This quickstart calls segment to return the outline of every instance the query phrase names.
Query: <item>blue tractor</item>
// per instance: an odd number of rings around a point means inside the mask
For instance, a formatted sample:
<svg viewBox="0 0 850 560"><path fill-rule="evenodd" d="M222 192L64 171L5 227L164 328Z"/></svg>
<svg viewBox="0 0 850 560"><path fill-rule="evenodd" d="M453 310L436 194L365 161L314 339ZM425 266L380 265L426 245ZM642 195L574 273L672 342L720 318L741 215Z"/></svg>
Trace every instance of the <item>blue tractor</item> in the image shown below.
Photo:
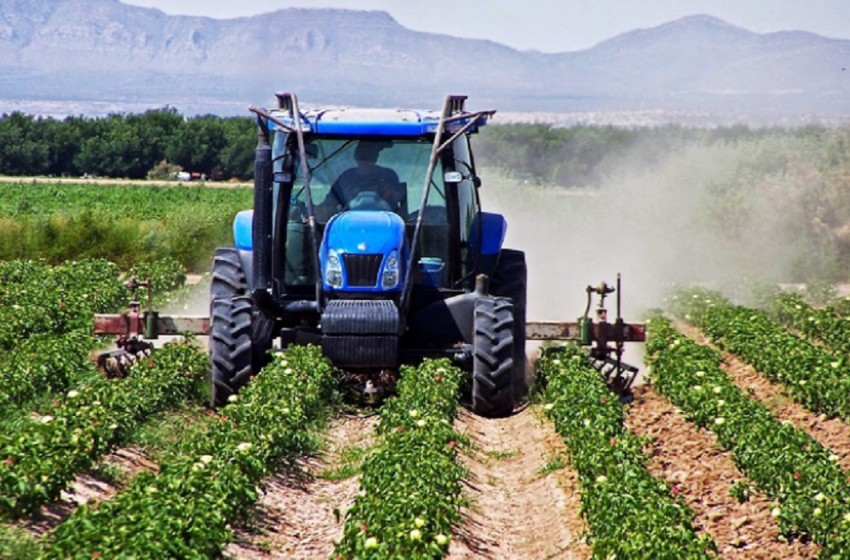
<svg viewBox="0 0 850 560"><path fill-rule="evenodd" d="M296 344L318 344L351 385L375 401L394 383L401 364L414 364L425 358L448 357L470 373L469 392L472 411L487 417L508 416L527 391L526 340L571 340L587 346L594 363L615 391L628 401L638 369L622 362L624 343L645 341L645 325L625 323L620 314L620 282L587 287L587 308L577 322L526 322L527 271L524 252L502 247L507 227L503 216L482 211L479 198L480 185L469 141L496 111L466 112L464 96L447 96L441 111L338 109L300 111L294 94L277 94L278 107L270 112L252 106L258 125L253 209L238 213L233 223L234 245L217 249L213 263L209 317L161 315L151 308L151 280L126 284L133 294L127 313L95 315L94 332L119 335L115 349L99 355L98 363L108 376L127 376L129 366L151 353L157 336L190 332L210 336L212 406L220 407L271 360L270 351ZM609 322L604 298L616 292L616 321ZM142 311L138 289L148 289L148 310ZM599 297L594 320L589 316L593 297Z"/></svg>
<svg viewBox="0 0 850 560"><path fill-rule="evenodd" d="M441 111L358 109L300 110L295 94L277 94L277 108L269 111L252 107L258 123L253 209L240 212L234 220L234 245L216 250L212 272L210 338L212 405L221 406L270 360L270 350L296 344L315 344L359 388L371 396L390 387L400 366L431 357L448 357L470 372L471 409L486 417L508 416L526 391L526 268L524 252L502 248L507 223L501 215L481 211L478 179L470 139L496 111L466 111L465 96L447 96Z"/></svg>

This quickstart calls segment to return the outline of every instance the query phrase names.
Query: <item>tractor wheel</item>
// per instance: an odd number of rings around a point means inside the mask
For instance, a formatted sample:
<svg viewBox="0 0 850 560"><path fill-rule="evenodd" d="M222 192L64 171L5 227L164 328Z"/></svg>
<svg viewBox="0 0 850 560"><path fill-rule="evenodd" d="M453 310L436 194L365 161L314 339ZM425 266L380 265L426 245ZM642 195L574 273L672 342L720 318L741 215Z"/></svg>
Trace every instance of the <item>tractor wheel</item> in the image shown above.
<svg viewBox="0 0 850 560"><path fill-rule="evenodd" d="M494 296L510 298L513 304L513 376L514 398L516 404L527 395L528 389L526 339L527 267L524 252L510 249L503 249L500 254L499 261L490 281L489 291Z"/></svg>
<svg viewBox="0 0 850 560"><path fill-rule="evenodd" d="M510 415L514 407L513 384L513 315L511 302L505 298L482 297L475 300L474 313L474 335L472 397L472 408L475 413L485 417L501 417Z"/></svg>
<svg viewBox="0 0 850 560"><path fill-rule="evenodd" d="M274 320L255 310L248 293L248 287L237 249L233 246L216 249L212 273L210 306L211 328L210 344L212 403L214 407L223 406L229 397L248 381L253 373L260 371L271 359L267 351L271 349L274 332ZM243 355L247 346L247 358Z"/></svg>
<svg viewBox="0 0 850 560"><path fill-rule="evenodd" d="M253 305L248 296L238 296L230 299L218 299L213 301L212 306L210 343L212 405L217 408L225 405L229 397L237 392L239 388L248 382L253 373L252 360L252 327Z"/></svg>

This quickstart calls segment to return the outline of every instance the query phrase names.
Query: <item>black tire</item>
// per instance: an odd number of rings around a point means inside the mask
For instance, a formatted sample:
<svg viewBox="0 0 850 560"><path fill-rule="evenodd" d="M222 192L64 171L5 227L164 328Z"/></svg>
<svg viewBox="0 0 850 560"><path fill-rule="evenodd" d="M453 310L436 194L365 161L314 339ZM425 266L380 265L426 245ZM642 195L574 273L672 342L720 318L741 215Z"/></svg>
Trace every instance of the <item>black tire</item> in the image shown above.
<svg viewBox="0 0 850 560"><path fill-rule="evenodd" d="M222 298L214 300L212 304L210 347L211 369L211 396L212 406L217 408L225 405L229 397L237 392L239 388L248 382L253 374L252 331L253 304L248 296L238 296L228 299Z"/></svg>
<svg viewBox="0 0 850 560"><path fill-rule="evenodd" d="M526 315L527 293L527 266L524 252L519 250L503 249L500 254L498 264L492 275L489 287L490 295L509 298L513 304L513 374L514 402L519 403L527 394L529 386L526 346Z"/></svg>
<svg viewBox="0 0 850 560"><path fill-rule="evenodd" d="M254 373L260 371L271 359L269 353L274 333L274 320L255 310L248 293L247 279L244 273L238 251L235 247L224 247L216 249L212 273L210 306L211 328L210 346L211 370L211 400L214 407L223 406L229 397L237 392L239 388L247 382Z"/></svg>
<svg viewBox="0 0 850 560"><path fill-rule="evenodd" d="M476 300L474 308L474 338L472 392L472 411L479 415L490 418L509 416L514 408L513 375L513 313L511 302L505 298L481 297Z"/></svg>

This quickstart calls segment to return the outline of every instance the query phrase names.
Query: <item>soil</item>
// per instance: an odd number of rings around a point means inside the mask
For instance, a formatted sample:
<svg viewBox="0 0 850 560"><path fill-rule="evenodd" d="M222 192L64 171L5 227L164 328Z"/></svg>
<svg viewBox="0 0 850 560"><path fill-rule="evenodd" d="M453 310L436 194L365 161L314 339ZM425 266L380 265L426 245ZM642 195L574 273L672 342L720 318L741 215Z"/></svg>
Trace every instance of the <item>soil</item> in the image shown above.
<svg viewBox="0 0 850 560"><path fill-rule="evenodd" d="M265 491L259 500L257 512L248 525L235 528L235 541L224 550L224 558L236 560L272 559L328 559L334 549L334 541L341 537L347 509L352 505L359 490L359 475L337 480L323 478L319 474L339 469L344 463L343 454L346 449L356 446L362 448L371 446L378 417L374 415L368 416L344 415L332 420L327 436L327 449L319 456L300 458L265 483Z"/></svg>
<svg viewBox="0 0 850 560"><path fill-rule="evenodd" d="M763 495L756 493L746 502L740 504L730 493L732 485L747 479L733 464L730 453L722 450L710 432L698 429L665 399L647 385L635 389L635 399L627 416L627 426L635 435L652 437L652 442L647 451L650 458L646 468L656 477L667 481L695 513L695 528L708 534L716 544L721 556L727 560L746 559L803 559L816 558L818 547L809 543L795 542L781 543L778 522L769 514L774 504Z"/></svg>
<svg viewBox="0 0 850 560"><path fill-rule="evenodd" d="M850 470L850 426L836 418L829 418L825 415L813 413L791 399L780 384L772 382L760 374L756 370L733 355L721 351L723 358L722 368L739 388L764 404L779 421L787 421L804 430L823 446L829 449L839 457L839 464L842 469ZM696 328L685 325L676 325L680 330L701 344L711 345L710 341Z"/></svg>
<svg viewBox="0 0 850 560"><path fill-rule="evenodd" d="M463 462L469 470L466 493L471 505L462 511L464 520L452 536L452 542L447 558L452 560L467 559L533 560L538 559L590 559L590 548L585 543L586 526L579 514L581 506L577 474L569 468L556 469L546 474L545 469L548 463L565 452L564 443L548 422L541 421L532 408L527 408L512 416L501 419L484 419L463 410L456 423L456 429L471 438L472 448L463 455Z"/></svg>

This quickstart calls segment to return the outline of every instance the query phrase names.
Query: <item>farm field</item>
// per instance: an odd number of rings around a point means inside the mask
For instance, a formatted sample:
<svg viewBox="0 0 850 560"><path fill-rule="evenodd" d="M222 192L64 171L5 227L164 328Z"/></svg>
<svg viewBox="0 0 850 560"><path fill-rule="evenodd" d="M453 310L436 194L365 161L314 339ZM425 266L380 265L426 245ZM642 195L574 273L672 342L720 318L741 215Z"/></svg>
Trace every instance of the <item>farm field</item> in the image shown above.
<svg viewBox="0 0 850 560"><path fill-rule="evenodd" d="M651 316L644 358L649 370L630 405L622 405L578 348L542 348L531 400L511 417L486 421L465 411L463 373L447 362L431 361L403 372L397 394L379 407L362 407L342 399L333 369L314 348L291 350L276 359L226 407L214 413L206 407L208 364L202 340L174 341L137 365L127 378L109 380L94 371L90 356L97 343L87 329L93 312L118 311L126 305L125 273L156 277L162 305L187 302L186 264L170 246L151 261L145 251L117 260L83 255L75 261L4 259L0 267L0 558L113 558L133 554L140 558L559 558L845 558L850 550L850 414L844 309L810 305L803 297L772 293L750 307L737 306L717 292L690 288L676 293L663 314ZM108 213L106 200L125 201L106 222L128 213L157 228L178 218L160 211L168 197L179 196L184 220L195 203L228 221L233 211L250 206L250 189L215 196L195 187L160 190L137 186L83 186L72 198L98 212ZM18 192L0 206L7 223L80 211L56 199L56 184L43 191ZM576 195L578 206L592 205L595 197ZM102 197L84 189L107 189Z"/></svg>

